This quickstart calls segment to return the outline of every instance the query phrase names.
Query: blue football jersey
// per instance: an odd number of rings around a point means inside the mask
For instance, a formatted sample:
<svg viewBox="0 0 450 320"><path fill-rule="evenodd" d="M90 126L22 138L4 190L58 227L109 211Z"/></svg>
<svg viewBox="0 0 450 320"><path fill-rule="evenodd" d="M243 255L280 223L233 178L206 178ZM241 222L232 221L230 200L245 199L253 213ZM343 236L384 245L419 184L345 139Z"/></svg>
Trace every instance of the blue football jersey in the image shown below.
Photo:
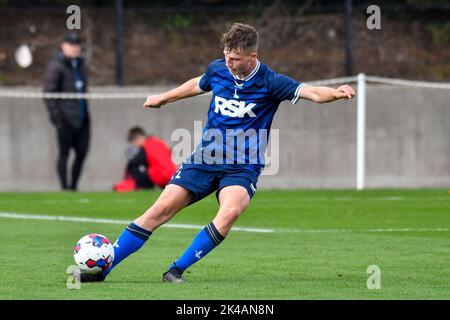
<svg viewBox="0 0 450 320"><path fill-rule="evenodd" d="M267 145L272 121L279 105L282 101L289 100L294 104L300 99L299 91L304 84L297 81L285 75L276 73L267 66L258 61L254 70L244 80L232 75L226 66L225 59L218 59L210 63L206 71L201 77L198 84L199 88L205 92L212 91L212 97L208 112L207 121L203 131L202 140L192 155L191 160L195 163L227 165L246 165L259 173L264 166L264 155Z"/></svg>

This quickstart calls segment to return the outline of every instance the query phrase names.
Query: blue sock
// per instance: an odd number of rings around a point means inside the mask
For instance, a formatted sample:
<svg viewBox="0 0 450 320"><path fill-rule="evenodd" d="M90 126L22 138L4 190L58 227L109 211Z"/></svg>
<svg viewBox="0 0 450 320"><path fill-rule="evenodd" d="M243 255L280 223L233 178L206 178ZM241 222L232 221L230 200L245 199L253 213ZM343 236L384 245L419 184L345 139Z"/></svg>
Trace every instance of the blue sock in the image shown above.
<svg viewBox="0 0 450 320"><path fill-rule="evenodd" d="M112 269L116 266L123 260L130 255L141 248L151 235L150 231L146 230L139 226L135 222L131 222L128 226L122 233L119 237L114 245L114 259L112 264L110 268L103 273L104 277L106 277Z"/></svg>
<svg viewBox="0 0 450 320"><path fill-rule="evenodd" d="M218 231L212 222L206 226L203 230L199 232L190 245L180 258L169 267L169 270L174 268L178 268L182 273L190 266L205 256L225 239Z"/></svg>

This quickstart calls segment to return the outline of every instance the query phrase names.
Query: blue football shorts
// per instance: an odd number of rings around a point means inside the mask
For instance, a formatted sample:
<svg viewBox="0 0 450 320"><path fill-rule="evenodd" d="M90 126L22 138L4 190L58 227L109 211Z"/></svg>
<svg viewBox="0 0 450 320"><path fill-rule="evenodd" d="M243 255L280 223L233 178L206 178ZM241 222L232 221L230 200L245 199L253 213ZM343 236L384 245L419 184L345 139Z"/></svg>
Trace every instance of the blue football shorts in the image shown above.
<svg viewBox="0 0 450 320"><path fill-rule="evenodd" d="M254 170L243 165L217 165L191 164L183 163L178 170L172 177L168 184L173 184L178 185L192 192L195 198L192 203L199 201L215 191L217 199L221 189L228 186L241 186L246 189L251 199L254 195L256 191L259 174Z"/></svg>

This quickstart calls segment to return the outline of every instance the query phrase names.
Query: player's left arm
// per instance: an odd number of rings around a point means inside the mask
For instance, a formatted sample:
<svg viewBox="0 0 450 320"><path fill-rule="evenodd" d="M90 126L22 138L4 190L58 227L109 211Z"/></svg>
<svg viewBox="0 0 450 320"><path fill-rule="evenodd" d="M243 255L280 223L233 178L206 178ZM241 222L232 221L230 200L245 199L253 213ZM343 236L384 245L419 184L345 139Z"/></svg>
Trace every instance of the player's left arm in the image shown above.
<svg viewBox="0 0 450 320"><path fill-rule="evenodd" d="M330 102L341 99L352 99L355 95L355 91L351 86L347 85L342 85L335 89L333 88L322 86L304 85L300 90L300 97L304 99L312 101L318 103L323 103Z"/></svg>

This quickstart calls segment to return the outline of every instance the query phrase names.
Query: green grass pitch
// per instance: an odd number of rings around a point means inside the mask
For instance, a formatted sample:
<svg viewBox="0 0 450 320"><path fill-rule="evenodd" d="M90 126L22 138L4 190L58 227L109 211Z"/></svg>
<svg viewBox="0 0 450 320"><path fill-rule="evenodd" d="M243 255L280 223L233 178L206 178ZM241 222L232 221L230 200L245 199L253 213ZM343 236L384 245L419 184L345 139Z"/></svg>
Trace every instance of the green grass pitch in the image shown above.
<svg viewBox="0 0 450 320"><path fill-rule="evenodd" d="M271 233L233 231L221 245L189 270L186 276L188 283L181 285L161 283L162 273L187 247L199 230L176 228L161 228L154 233L146 245L116 268L104 283L82 284L80 290L67 290L65 269L73 263L72 247L82 235L94 232L105 234L113 242L126 225L83 222L32 220L0 217L0 299L450 299L450 196L446 190L302 191L258 191L250 206L235 226L271 229ZM159 191L121 194L113 193L0 193L0 213L19 213L131 220L144 211L157 198ZM169 223L205 225L210 222L218 208L214 195L182 211ZM381 271L381 290L369 290L366 285L368 277L367 268L371 265L378 265Z"/></svg>

